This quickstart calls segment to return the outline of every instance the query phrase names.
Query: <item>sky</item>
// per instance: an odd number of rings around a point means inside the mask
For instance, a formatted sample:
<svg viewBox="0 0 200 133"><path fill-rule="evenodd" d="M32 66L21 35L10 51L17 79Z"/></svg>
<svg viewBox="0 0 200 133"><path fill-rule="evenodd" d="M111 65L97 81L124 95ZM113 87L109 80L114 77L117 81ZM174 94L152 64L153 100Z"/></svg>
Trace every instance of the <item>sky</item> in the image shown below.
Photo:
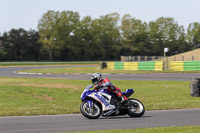
<svg viewBox="0 0 200 133"><path fill-rule="evenodd" d="M141 20L147 22L154 21L160 17L173 17L177 21L179 25L183 25L186 29L190 23L196 22L200 22L200 10L199 6L200 4L200 0L0 0L0 34L6 31L10 31L13 28L17 29L19 28L23 28L26 30L32 29L37 30L38 21L42 16L45 13L49 10L60 11L67 10L79 12L81 18L86 16L90 16L94 19L95 18L99 18L100 16L115 12L119 13L121 18L125 14L129 14L133 17Z"/></svg>

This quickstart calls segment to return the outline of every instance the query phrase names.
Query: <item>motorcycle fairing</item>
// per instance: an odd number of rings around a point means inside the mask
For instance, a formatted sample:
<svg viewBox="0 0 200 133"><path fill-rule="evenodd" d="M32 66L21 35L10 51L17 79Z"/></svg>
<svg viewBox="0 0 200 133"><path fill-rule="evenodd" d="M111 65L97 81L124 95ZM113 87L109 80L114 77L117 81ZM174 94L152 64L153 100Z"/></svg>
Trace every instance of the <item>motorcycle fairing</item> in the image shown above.
<svg viewBox="0 0 200 133"><path fill-rule="evenodd" d="M88 96L89 95L94 92L96 92L89 89L93 87L92 85L88 85L82 93L81 96L82 101L86 100Z"/></svg>
<svg viewBox="0 0 200 133"><path fill-rule="evenodd" d="M105 111L113 109L115 109L115 106L110 104L110 101L112 96L109 95L103 92L94 92L89 95L87 96L92 98L99 102L102 106L102 110ZM104 96L108 98L108 100L105 98L104 97Z"/></svg>

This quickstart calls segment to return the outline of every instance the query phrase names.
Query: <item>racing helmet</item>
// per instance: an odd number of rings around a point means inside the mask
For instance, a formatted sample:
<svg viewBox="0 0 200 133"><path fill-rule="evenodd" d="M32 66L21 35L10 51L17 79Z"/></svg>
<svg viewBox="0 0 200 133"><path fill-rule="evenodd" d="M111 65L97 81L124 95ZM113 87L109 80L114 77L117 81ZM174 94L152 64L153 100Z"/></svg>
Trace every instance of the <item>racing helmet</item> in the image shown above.
<svg viewBox="0 0 200 133"><path fill-rule="evenodd" d="M91 80L94 85L96 85L101 81L102 75L101 73L94 73L93 75L92 73Z"/></svg>

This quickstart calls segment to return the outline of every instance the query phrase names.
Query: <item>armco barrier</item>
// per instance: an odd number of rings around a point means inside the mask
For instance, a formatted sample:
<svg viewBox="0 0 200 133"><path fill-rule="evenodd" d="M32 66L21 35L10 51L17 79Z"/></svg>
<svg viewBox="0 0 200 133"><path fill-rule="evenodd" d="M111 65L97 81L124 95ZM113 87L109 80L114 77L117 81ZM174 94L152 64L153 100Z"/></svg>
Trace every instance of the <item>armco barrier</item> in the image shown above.
<svg viewBox="0 0 200 133"><path fill-rule="evenodd" d="M200 70L200 61L185 61L184 64L184 70Z"/></svg>
<svg viewBox="0 0 200 133"><path fill-rule="evenodd" d="M164 65L162 61L158 61L160 62L155 62L155 66L154 70L157 71L163 71L163 67Z"/></svg>
<svg viewBox="0 0 200 133"><path fill-rule="evenodd" d="M134 70L134 71L138 70L138 62L124 62L124 70Z"/></svg>
<svg viewBox="0 0 200 133"><path fill-rule="evenodd" d="M139 70L155 70L155 62L139 62L138 65Z"/></svg>
<svg viewBox="0 0 200 133"><path fill-rule="evenodd" d="M162 61L152 61L148 62L107 62L107 69L112 70L131 70L135 71L139 70L144 71L144 70L159 71L163 71L163 67L164 65ZM169 65L170 66L170 70L175 71L185 71L190 70L188 71L195 70L200 70L200 61L171 61Z"/></svg>
<svg viewBox="0 0 200 133"><path fill-rule="evenodd" d="M163 71L163 62L161 61L156 62L152 61L148 62L107 62L107 69L114 70L136 70L134 71L139 70L144 70L159 71Z"/></svg>
<svg viewBox="0 0 200 133"><path fill-rule="evenodd" d="M114 62L107 62L107 69L114 70Z"/></svg>
<svg viewBox="0 0 200 133"><path fill-rule="evenodd" d="M123 70L124 68L124 63L122 62L114 62L114 69L117 70Z"/></svg>
<svg viewBox="0 0 200 133"><path fill-rule="evenodd" d="M190 70L188 71L193 70L200 70L200 61L171 61L170 64L170 70L177 71L185 71Z"/></svg>
<svg viewBox="0 0 200 133"><path fill-rule="evenodd" d="M182 61L171 61L170 64L170 70L177 71L183 71L184 69L184 62Z"/></svg>

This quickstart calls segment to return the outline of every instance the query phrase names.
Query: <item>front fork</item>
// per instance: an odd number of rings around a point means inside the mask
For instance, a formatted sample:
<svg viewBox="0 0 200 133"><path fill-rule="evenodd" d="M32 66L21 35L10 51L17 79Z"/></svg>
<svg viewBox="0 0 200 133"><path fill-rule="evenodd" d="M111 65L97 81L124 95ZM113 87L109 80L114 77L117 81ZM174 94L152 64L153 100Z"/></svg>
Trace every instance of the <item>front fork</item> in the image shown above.
<svg viewBox="0 0 200 133"><path fill-rule="evenodd" d="M93 102L92 100L86 100L87 104L88 102L89 108L93 108L94 103Z"/></svg>
<svg viewBox="0 0 200 133"><path fill-rule="evenodd" d="M87 102L89 106L88 110L91 114L94 113L94 104L92 100L86 100L86 102Z"/></svg>

